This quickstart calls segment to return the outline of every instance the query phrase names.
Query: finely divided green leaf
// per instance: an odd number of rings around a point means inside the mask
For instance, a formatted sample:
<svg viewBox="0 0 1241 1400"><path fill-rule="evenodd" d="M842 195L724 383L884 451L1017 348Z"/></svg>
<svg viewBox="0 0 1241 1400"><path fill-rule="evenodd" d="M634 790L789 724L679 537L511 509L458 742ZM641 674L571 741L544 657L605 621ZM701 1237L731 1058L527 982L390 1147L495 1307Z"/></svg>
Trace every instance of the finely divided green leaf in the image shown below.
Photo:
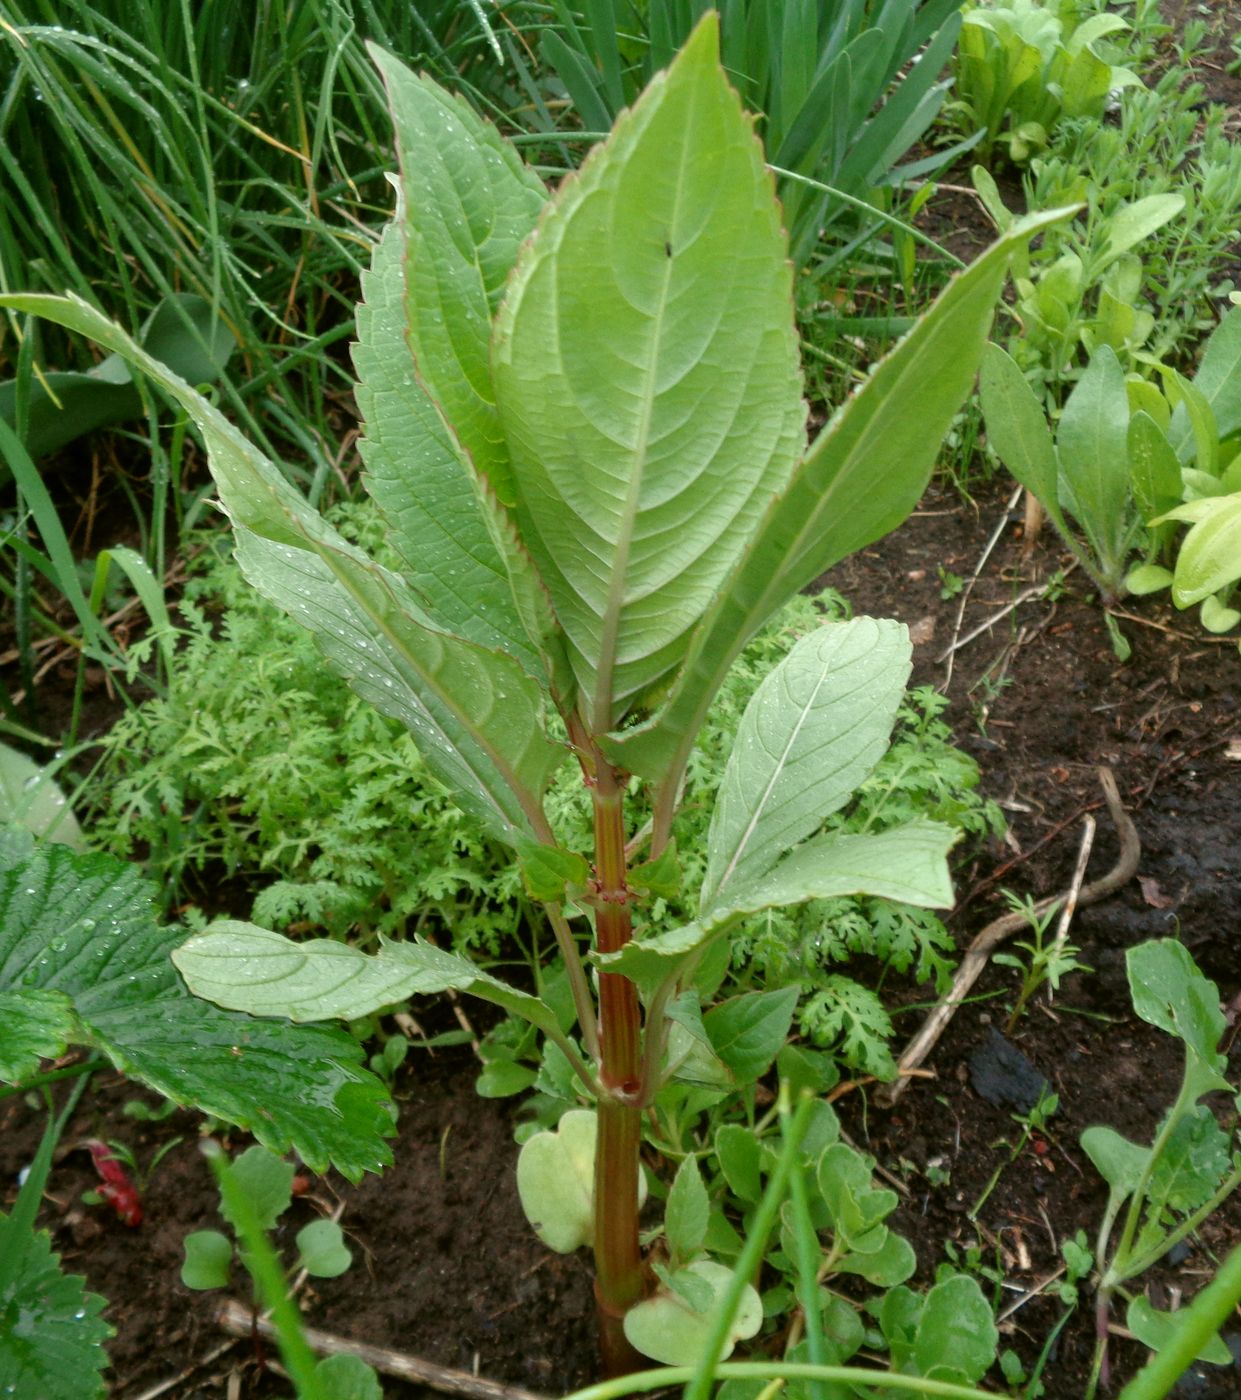
<svg viewBox="0 0 1241 1400"><path fill-rule="evenodd" d="M234 921L217 921L207 931L184 942L172 959L195 994L223 1006L260 1016L283 1015L294 1021L356 1019L417 994L434 994L450 989L466 992L492 1002L554 1035L558 1030L553 1013L543 1002L490 976L466 959L426 943L385 943L377 954L368 955L350 945L323 939L296 942L270 931Z"/></svg>
<svg viewBox="0 0 1241 1400"><path fill-rule="evenodd" d="M756 879L842 805L883 756L911 665L911 650L905 626L892 621L861 618L847 622L826 624L803 637L754 692L741 721L715 803L708 838L708 864L700 900L706 910L732 886Z"/></svg>
<svg viewBox="0 0 1241 1400"><path fill-rule="evenodd" d="M838 409L769 511L699 627L667 701L651 723L607 740L608 755L627 769L658 780L669 772L677 782L686 757L724 675L747 641L781 604L837 561L893 529L908 515L926 486L941 440L972 384L1011 254L1036 232L1072 212L1060 209L1018 223L950 284L904 340L877 365L863 386Z"/></svg>
<svg viewBox="0 0 1241 1400"><path fill-rule="evenodd" d="M392 1161L383 1138L391 1133L394 1113L383 1084L359 1067L363 1052L349 1036L330 1028L278 1025L224 1012L187 994L168 957L184 932L156 925L149 885L131 867L104 855L76 855L63 846L49 846L22 857L5 848L0 858L0 990L20 998L31 992L62 996L73 1008L75 1022L70 1040L99 1048L124 1072L171 1098L242 1126L277 1153L293 1148L317 1171L332 1163L353 1180Z"/></svg>
<svg viewBox="0 0 1241 1400"><path fill-rule="evenodd" d="M497 320L493 362L500 414L512 455L521 532L550 591L594 728L604 731L681 662L689 636L773 495L786 483L802 446L804 419L785 239L759 144L715 58L716 22L705 19L671 67L617 123L611 136L561 188L522 254Z"/></svg>

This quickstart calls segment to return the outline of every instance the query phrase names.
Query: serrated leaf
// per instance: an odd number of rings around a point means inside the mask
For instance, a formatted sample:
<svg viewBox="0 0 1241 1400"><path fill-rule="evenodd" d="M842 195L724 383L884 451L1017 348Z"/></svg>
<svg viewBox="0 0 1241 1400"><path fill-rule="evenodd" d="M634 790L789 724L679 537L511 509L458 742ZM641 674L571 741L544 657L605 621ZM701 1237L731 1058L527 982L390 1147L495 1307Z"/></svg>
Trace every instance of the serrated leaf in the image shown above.
<svg viewBox="0 0 1241 1400"><path fill-rule="evenodd" d="M689 1271L710 1285L715 1301L710 1309L694 1310L675 1293L661 1292L636 1304L624 1317L625 1338L642 1354L665 1365L694 1365L700 1360L714 1324L714 1315L731 1280L731 1270L713 1261L701 1260L689 1266ZM732 1352L737 1342L755 1335L762 1324L762 1304L756 1291L746 1283L733 1323L725 1339L718 1359L723 1360Z"/></svg>
<svg viewBox="0 0 1241 1400"><path fill-rule="evenodd" d="M1179 1120L1153 1166L1146 1190L1156 1216L1165 1208L1187 1215L1210 1198L1228 1171L1230 1164L1230 1136L1221 1128L1212 1111L1206 1105L1198 1105Z"/></svg>
<svg viewBox="0 0 1241 1400"><path fill-rule="evenodd" d="M702 1246L708 1226L710 1203L694 1155L689 1155L682 1160L669 1192L665 1213L665 1230L671 1255L674 1261L690 1261Z"/></svg>
<svg viewBox="0 0 1241 1400"><path fill-rule="evenodd" d="M786 1040L800 990L796 984L773 991L748 993L728 999L711 1008L703 1018L703 1024L716 1054L733 1073L739 1085L751 1084L767 1071Z"/></svg>
<svg viewBox="0 0 1241 1400"><path fill-rule="evenodd" d="M658 75L574 177L564 182L522 253L497 319L492 360L500 414L512 456L520 530L552 595L592 727L601 733L680 663L692 629L744 546L769 498L788 480L804 440L804 419L786 243L760 146L716 60L717 21L705 17L666 74Z"/></svg>
<svg viewBox="0 0 1241 1400"><path fill-rule="evenodd" d="M257 1145L247 1149L226 1168L250 1205L259 1228L270 1233L291 1203L294 1166L263 1146ZM239 1234L240 1228L226 1198L221 1199L221 1213Z"/></svg>
<svg viewBox="0 0 1241 1400"><path fill-rule="evenodd" d="M0 1395L45 1400L93 1400L106 1394L101 1372L109 1361L102 1344L114 1331L100 1316L106 1300L84 1290L84 1278L64 1274L46 1232L19 1228L13 1219L0 1214L0 1258L19 1261L0 1291Z"/></svg>
<svg viewBox="0 0 1241 1400"><path fill-rule="evenodd" d="M893 621L859 618L848 622L825 624L800 639L755 691L742 717L714 805L708 837L708 861L700 905L708 910L731 884L744 884L766 874L777 860L843 805L884 754L911 666L911 650L906 627Z"/></svg>
<svg viewBox="0 0 1241 1400"><path fill-rule="evenodd" d="M42 1058L54 1058L62 1054L72 1037L77 1025L70 998L58 992L30 989L14 992L0 991L0 1081L12 1084L18 1083L36 1071Z"/></svg>
<svg viewBox="0 0 1241 1400"><path fill-rule="evenodd" d="M183 1241L184 1258L180 1272L181 1282L192 1290L209 1290L229 1287L234 1244L225 1236L216 1230L200 1230L186 1235Z"/></svg>
<svg viewBox="0 0 1241 1400"><path fill-rule="evenodd" d="M502 841L516 834L543 835L540 792L563 755L543 734L541 691L515 660L434 628L403 581L342 539L283 478L277 469L199 394L149 356L122 330L80 299L31 295L0 298L0 304L44 316L125 356L181 405L202 434L221 502L235 525L243 571L267 597L313 631L334 666L344 672L364 697L409 726L431 770L452 789L459 803Z"/></svg>
<svg viewBox="0 0 1241 1400"><path fill-rule="evenodd" d="M333 1278L345 1274L352 1262L352 1255L345 1243L342 1229L335 1220L321 1219L309 1223L297 1233L296 1243L299 1254L298 1266L305 1269L312 1277Z"/></svg>
<svg viewBox="0 0 1241 1400"><path fill-rule="evenodd" d="M1011 254L1035 233L1073 212L1059 209L1018 222L949 285L906 337L876 365L866 381L835 413L767 513L699 625L667 699L650 723L607 738L607 754L625 769L656 780L679 773L724 675L751 637L787 599L841 559L892 530L908 515L925 489L941 439L972 386Z"/></svg>
<svg viewBox="0 0 1241 1400"><path fill-rule="evenodd" d="M535 842L523 842L518 845L519 862L524 885L531 898L545 902L563 900L568 886L584 886L590 875L590 868L585 858L579 854L559 847L543 845Z"/></svg>
<svg viewBox="0 0 1241 1400"><path fill-rule="evenodd" d="M173 961L195 994L223 1006L261 1016L281 1015L295 1022L336 1019L355 1020L413 996L457 990L491 1001L554 1036L558 1030L553 1013L542 1001L491 976L466 959L423 942L383 944L377 954L365 954L353 946L327 939L294 941L270 931L236 921L217 921L202 934L185 941L173 954Z"/></svg>
<svg viewBox="0 0 1241 1400"><path fill-rule="evenodd" d="M17 996L45 991L67 998L76 1016L72 1041L97 1047L121 1070L181 1104L189 1104L245 1128L278 1153L294 1147L310 1167L322 1171L331 1163L353 1180L392 1161L384 1137L392 1134L394 1113L384 1085L361 1068L362 1051L348 1035L325 1027L290 1027L225 1012L188 994L168 957L184 931L156 924L151 889L134 868L104 855L77 855L60 845L22 854L11 842L0 847L0 991Z"/></svg>

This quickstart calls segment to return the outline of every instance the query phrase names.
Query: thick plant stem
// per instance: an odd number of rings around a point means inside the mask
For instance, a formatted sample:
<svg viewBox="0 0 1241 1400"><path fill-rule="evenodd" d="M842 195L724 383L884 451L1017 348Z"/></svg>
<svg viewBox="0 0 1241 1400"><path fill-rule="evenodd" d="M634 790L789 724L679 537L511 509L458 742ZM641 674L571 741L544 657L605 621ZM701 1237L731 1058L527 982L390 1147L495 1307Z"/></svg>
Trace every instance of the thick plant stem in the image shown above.
<svg viewBox="0 0 1241 1400"><path fill-rule="evenodd" d="M600 1084L594 1191L596 1291L599 1306L603 1362L610 1375L630 1370L640 1362L625 1340L622 1326L625 1313L642 1296L644 1281L638 1234L638 1182L641 1127L641 1025L636 987L626 977L603 972L599 977ZM616 952L629 940L631 929L621 785L615 771L602 761L597 768L594 792L596 855L596 933L599 952Z"/></svg>

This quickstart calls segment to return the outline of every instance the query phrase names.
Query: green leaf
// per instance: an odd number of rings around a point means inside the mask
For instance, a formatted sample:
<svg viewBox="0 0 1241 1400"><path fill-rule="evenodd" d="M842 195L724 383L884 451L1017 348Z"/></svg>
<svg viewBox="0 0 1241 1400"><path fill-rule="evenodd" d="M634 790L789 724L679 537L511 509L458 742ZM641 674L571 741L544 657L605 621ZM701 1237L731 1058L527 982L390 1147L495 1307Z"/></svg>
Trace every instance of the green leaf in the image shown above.
<svg viewBox="0 0 1241 1400"><path fill-rule="evenodd" d="M796 984L775 991L748 993L728 999L709 1010L703 1018L703 1024L716 1054L733 1073L739 1085L752 1084L769 1068L786 1040L800 990Z"/></svg>
<svg viewBox="0 0 1241 1400"><path fill-rule="evenodd" d="M712 911L711 920L721 919L729 913L753 913L768 908L845 895L868 894L925 907L951 907L954 898L946 856L959 833L944 824L918 820L878 833L826 833L800 845L764 876L743 885L730 885L720 907Z"/></svg>
<svg viewBox="0 0 1241 1400"><path fill-rule="evenodd" d="M1225 633L1241 622L1241 611L1221 603L1218 596L1212 595L1203 600L1200 609L1200 621L1205 630L1217 634ZM1241 572L1241 559L1237 567Z"/></svg>
<svg viewBox="0 0 1241 1400"><path fill-rule="evenodd" d="M1155 1309L1145 1295L1139 1293L1129 1304L1126 1316L1126 1324L1140 1342L1157 1353L1169 1345L1180 1331L1184 1321L1184 1313L1166 1311ZM1197 1354L1199 1360L1228 1367L1234 1363L1232 1353L1217 1331Z"/></svg>
<svg viewBox="0 0 1241 1400"><path fill-rule="evenodd" d="M934 1285L927 1294L918 1323L913 1346L912 1359L918 1375L970 1385L981 1380L995 1359L999 1338L992 1310L975 1279L965 1275L957 1275Z"/></svg>
<svg viewBox="0 0 1241 1400"><path fill-rule="evenodd" d="M1178 607L1185 608L1202 601L1241 578L1241 492L1204 501L1197 501L1168 513L1168 518L1177 519L1191 518L1194 522L1180 545L1175 570L1172 597Z"/></svg>
<svg viewBox="0 0 1241 1400"><path fill-rule="evenodd" d="M536 174L524 166L513 148L461 98L452 95L425 76L417 77L390 54L372 44L369 51L385 82L396 135L403 197L400 208L406 277L400 348L413 353L420 389L437 405L478 474L489 478L502 500L511 501L508 455L498 420L489 361L491 324L521 245L532 231L547 195ZM400 356L390 332L379 348Z"/></svg>
<svg viewBox="0 0 1241 1400"><path fill-rule="evenodd" d="M1182 483L1180 465L1164 431L1144 410L1132 412L1128 429L1127 442L1132 488L1143 518L1148 522L1155 516L1179 503L1182 493Z"/></svg>
<svg viewBox="0 0 1241 1400"><path fill-rule="evenodd" d="M730 1190L743 1201L752 1204L757 1203L762 1194L762 1149L753 1132L737 1124L724 1124L717 1128L714 1147L719 1163Z"/></svg>
<svg viewBox="0 0 1241 1400"><path fill-rule="evenodd" d="M1178 1121L1153 1166L1147 1188L1147 1194L1152 1205L1152 1218L1159 1218L1164 1208L1187 1214L1206 1202L1219 1186L1230 1167L1230 1136L1220 1126L1210 1108L1205 1105L1197 1105Z"/></svg>
<svg viewBox="0 0 1241 1400"><path fill-rule="evenodd" d="M274 466L200 395L143 351L125 332L79 299L30 295L0 298L0 304L42 315L126 356L183 407L202 434L223 507L234 523L243 571L261 592L313 632L331 662L369 702L408 725L432 771L453 790L458 802L501 840L511 841L515 833L531 835L544 824L538 800L551 772L564 756L544 735L541 690L512 658L439 631L422 612L405 582L345 542L293 489Z"/></svg>
<svg viewBox="0 0 1241 1400"><path fill-rule="evenodd" d="M766 874L777 860L843 805L884 754L911 667L911 650L906 627L893 621L862 618L824 625L802 637L757 689L744 711L716 798L708 836L708 861L700 903L707 910L735 883L742 885Z"/></svg>
<svg viewBox="0 0 1241 1400"><path fill-rule="evenodd" d="M628 875L628 883L630 887L656 897L674 899L681 893L682 873L674 838L669 840L656 860L644 862L630 868Z"/></svg>
<svg viewBox="0 0 1241 1400"><path fill-rule="evenodd" d="M319 1386L323 1400L383 1400L382 1388L374 1370L357 1356L345 1353L323 1358L317 1362L313 1373Z"/></svg>
<svg viewBox="0 0 1241 1400"><path fill-rule="evenodd" d="M77 1027L71 999L63 993L30 989L0 992L0 1081L13 1084L18 1083L36 1071L41 1059L59 1057L70 1042Z"/></svg>
<svg viewBox="0 0 1241 1400"><path fill-rule="evenodd" d="M1158 565L1149 564L1136 566L1126 575L1125 584L1127 590L1137 596L1143 596L1160 591L1170 586L1173 580L1172 572Z"/></svg>
<svg viewBox="0 0 1241 1400"><path fill-rule="evenodd" d="M249 924L222 920L185 942L174 953L172 959L195 994L223 1006L261 1016L283 1015L296 1022L334 1019L355 1020L415 995L429 995L452 989L480 997L554 1035L559 1031L553 1013L540 999L512 988L478 968L468 960L424 942L386 943L373 956L334 940L295 941Z"/></svg>
<svg viewBox="0 0 1241 1400"><path fill-rule="evenodd" d="M1208 403L1215 417L1221 439L1231 437L1241 425L1241 308L1232 308L1221 321L1208 340L1193 382ZM1174 412L1169 437L1180 459L1187 460L1192 449L1193 433L1186 407L1178 405Z"/></svg>
<svg viewBox="0 0 1241 1400"><path fill-rule="evenodd" d="M690 649L665 702L651 722L605 740L608 754L626 770L659 780L672 773L677 781L697 732L730 665L752 636L785 601L835 563L895 528L912 510L926 486L942 438L971 388L1011 254L1035 233L1073 212L1060 209L1019 222L950 283L912 330L873 370L865 383L840 406L770 508L694 634Z"/></svg>
<svg viewBox="0 0 1241 1400"><path fill-rule="evenodd" d="M382 1083L359 1067L363 1053L350 1036L325 1027L289 1027L224 1012L187 994L168 956L185 933L156 924L151 889L134 868L104 855L78 855L59 845L31 851L10 838L0 845L0 992L20 999L33 992L44 1015L49 993L72 1007L75 1021L66 1039L102 1050L122 1072L151 1086L175 1102L196 1107L245 1128L278 1153L293 1147L315 1171L334 1163L352 1181L392 1160L383 1138L392 1134L394 1113Z"/></svg>
<svg viewBox="0 0 1241 1400"><path fill-rule="evenodd" d="M186 1287L196 1290L209 1290L228 1287L230 1283L230 1272L233 1255L233 1243L225 1236L216 1230L200 1230L186 1235L183 1242L184 1258L180 1273L181 1281Z"/></svg>
<svg viewBox="0 0 1241 1400"><path fill-rule="evenodd" d="M688 1271L708 1283L716 1300L709 1309L694 1310L676 1293L662 1291L638 1303L624 1317L625 1338L642 1354L664 1365L694 1365L699 1361L713 1329L716 1310L722 1302L732 1277L730 1269L713 1261L701 1260L690 1265ZM743 1289L739 1305L718 1359L723 1360L732 1352L737 1342L755 1335L762 1324L762 1304L756 1291L747 1283Z"/></svg>
<svg viewBox="0 0 1241 1400"><path fill-rule="evenodd" d="M1097 275L1110 263L1176 217L1185 207L1185 197L1179 194L1154 194L1120 206L1107 220L1105 239L1095 269Z"/></svg>
<svg viewBox="0 0 1241 1400"><path fill-rule="evenodd" d="M20 824L37 836L69 846L78 851L85 849L85 841L78 823L62 792L47 768L35 764L28 756L4 743L0 743L0 826Z"/></svg>
<svg viewBox="0 0 1241 1400"><path fill-rule="evenodd" d="M689 1155L682 1160L669 1192L665 1213L665 1229L670 1253L674 1261L688 1262L702 1247L707 1232L710 1210L710 1203L694 1155Z"/></svg>
<svg viewBox="0 0 1241 1400"><path fill-rule="evenodd" d="M0 1395L45 1400L93 1400L107 1393L100 1373L109 1361L102 1344L114 1331L100 1316L106 1300L84 1290L84 1278L63 1274L46 1231L33 1232L0 1213L0 1258L18 1263L0 1290Z"/></svg>
<svg viewBox="0 0 1241 1400"><path fill-rule="evenodd" d="M560 847L543 845L532 842L523 842L518 845L519 861L524 885L531 898L546 902L563 900L568 886L584 887L590 875L590 866L583 856Z"/></svg>
<svg viewBox="0 0 1241 1400"><path fill-rule="evenodd" d="M296 1244L299 1252L298 1267L303 1268L313 1277L333 1278L345 1274L352 1262L352 1254L345 1244L341 1227L335 1220L321 1219L309 1223L297 1233Z"/></svg>
<svg viewBox="0 0 1241 1400"><path fill-rule="evenodd" d="M1130 1141L1109 1127L1093 1126L1083 1131L1080 1140L1083 1149L1110 1187L1110 1205L1118 1204L1133 1194L1141 1179L1150 1155L1150 1149Z"/></svg>
<svg viewBox="0 0 1241 1400"><path fill-rule="evenodd" d="M249 1147L227 1167L239 1189L243 1192L253 1211L258 1227L270 1233L291 1203L294 1167L261 1145ZM222 1198L221 1214L240 1233L238 1222L230 1208L227 1199Z"/></svg>
<svg viewBox="0 0 1241 1400"><path fill-rule="evenodd" d="M475 1090L481 1097L496 1098L510 1097L523 1092L534 1084L538 1078L537 1071L530 1066L508 1059L497 1059L486 1064L475 1082Z"/></svg>
<svg viewBox="0 0 1241 1400"><path fill-rule="evenodd" d="M573 178L564 182L522 253L496 322L493 360L500 415L512 454L520 531L552 596L593 729L602 733L680 664L694 626L738 558L766 503L788 480L804 441L804 420L787 248L760 146L716 59L717 20L705 17L668 71L655 79Z"/></svg>
<svg viewBox="0 0 1241 1400"><path fill-rule="evenodd" d="M1123 372L1114 351L1108 346L1098 347L1065 405L1058 428L1057 443L1060 471L1072 495L1067 506L1087 535L1106 575L1113 578L1124 563L1125 543L1131 522L1130 491L1127 452L1129 409Z"/></svg>
<svg viewBox="0 0 1241 1400"><path fill-rule="evenodd" d="M1058 467L1055 449L1044 410L1021 370L1008 354L997 345L988 344L983 353L979 392L986 423L987 439L1013 477L1028 490L1056 517L1058 527L1064 529L1059 504Z"/></svg>
<svg viewBox="0 0 1241 1400"><path fill-rule="evenodd" d="M1216 1051L1226 1027L1217 986L1201 974L1188 951L1178 940L1154 940L1127 950L1126 965L1134 1011L1144 1020L1184 1041L1188 1056L1200 1062L1204 1086L1198 1093L1230 1088L1221 1073L1227 1061Z"/></svg>
<svg viewBox="0 0 1241 1400"><path fill-rule="evenodd" d="M839 1272L857 1275L875 1286L887 1289L903 1282L912 1276L917 1266L916 1255L907 1240L885 1229L881 1247L871 1252L856 1252L846 1255L836 1266Z"/></svg>

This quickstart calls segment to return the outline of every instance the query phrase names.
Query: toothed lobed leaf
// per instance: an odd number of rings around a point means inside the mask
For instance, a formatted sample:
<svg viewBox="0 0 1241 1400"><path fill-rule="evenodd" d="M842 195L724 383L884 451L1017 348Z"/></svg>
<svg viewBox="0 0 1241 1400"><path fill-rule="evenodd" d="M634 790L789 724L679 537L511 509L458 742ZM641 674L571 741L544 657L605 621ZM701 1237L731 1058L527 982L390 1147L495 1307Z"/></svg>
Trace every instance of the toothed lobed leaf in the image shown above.
<svg viewBox="0 0 1241 1400"><path fill-rule="evenodd" d="M185 933L156 923L151 888L132 867L104 855L78 855L59 845L32 850L10 837L0 843L0 992L27 1005L27 1017L44 1012L42 1046L60 1054L68 1044L85 1044L100 1050L123 1072L173 1099L242 1126L278 1154L293 1148L316 1171L332 1164L352 1180L393 1160L384 1139L393 1133L394 1111L383 1083L360 1067L362 1052L350 1036L326 1027L294 1027L221 1010L187 993L168 956Z"/></svg>

